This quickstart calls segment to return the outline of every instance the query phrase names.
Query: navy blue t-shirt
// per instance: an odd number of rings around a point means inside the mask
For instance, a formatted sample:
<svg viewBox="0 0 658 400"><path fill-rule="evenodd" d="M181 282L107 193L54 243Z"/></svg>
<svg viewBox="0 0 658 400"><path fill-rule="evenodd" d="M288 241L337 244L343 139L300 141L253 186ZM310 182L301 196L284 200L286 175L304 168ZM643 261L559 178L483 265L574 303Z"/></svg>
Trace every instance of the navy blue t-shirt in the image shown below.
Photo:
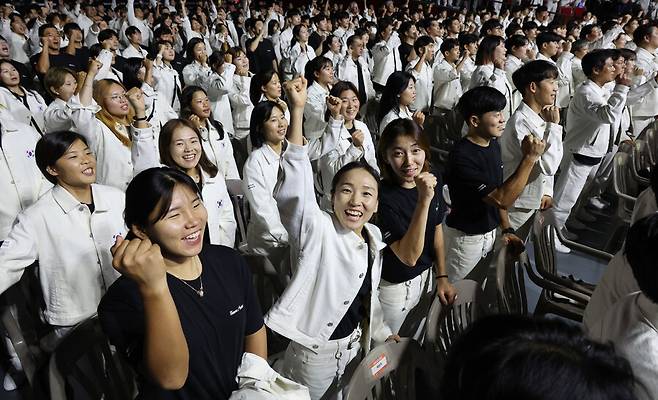
<svg viewBox="0 0 658 400"><path fill-rule="evenodd" d="M442 197L442 189L443 185L440 174L436 173L437 185L429 209L424 241L424 247L420 257L414 267L409 267L398 258L390 248L391 244L401 239L406 233L413 217L418 199L418 188L407 189L395 184L383 183L381 192L377 220L383 236L383 240L388 246L383 250L382 279L392 283L401 283L414 278L432 266L436 258L434 246L434 239L436 226L440 225L443 221L446 210L445 203Z"/></svg>
<svg viewBox="0 0 658 400"><path fill-rule="evenodd" d="M162 389L146 377L140 376L138 399L169 399L202 400L228 399L232 391L237 390L236 375L244 350L244 337L257 332L263 325L262 313L252 283L250 270L243 258L234 250L224 246L205 245L199 256L203 266L201 277L204 288L204 297L199 297L197 293L177 278L169 274L167 278L170 292L176 306L189 351L189 371L186 383L180 390L170 391ZM118 350L125 355L138 372L143 371L144 327L143 302L136 284L127 277L121 277L108 289L99 306L99 315L103 330ZM186 281L196 289L200 288L200 281Z"/></svg>
<svg viewBox="0 0 658 400"><path fill-rule="evenodd" d="M484 234L498 227L500 223L500 217L498 208L483 201L485 197L503 184L503 166L500 145L496 139L492 139L488 147L482 147L472 142L465 136L454 146L449 155L446 178L451 200L451 211L446 220L448 226L468 234Z"/></svg>

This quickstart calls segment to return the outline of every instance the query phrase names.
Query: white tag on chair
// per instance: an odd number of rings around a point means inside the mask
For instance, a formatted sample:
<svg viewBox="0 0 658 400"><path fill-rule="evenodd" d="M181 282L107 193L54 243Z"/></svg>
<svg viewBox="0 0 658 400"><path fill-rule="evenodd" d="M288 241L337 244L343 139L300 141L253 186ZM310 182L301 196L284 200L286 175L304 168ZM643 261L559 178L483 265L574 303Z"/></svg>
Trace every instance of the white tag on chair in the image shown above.
<svg viewBox="0 0 658 400"><path fill-rule="evenodd" d="M385 354L382 354L370 364L370 370L373 377L377 378L381 375L388 364L387 358L386 358Z"/></svg>

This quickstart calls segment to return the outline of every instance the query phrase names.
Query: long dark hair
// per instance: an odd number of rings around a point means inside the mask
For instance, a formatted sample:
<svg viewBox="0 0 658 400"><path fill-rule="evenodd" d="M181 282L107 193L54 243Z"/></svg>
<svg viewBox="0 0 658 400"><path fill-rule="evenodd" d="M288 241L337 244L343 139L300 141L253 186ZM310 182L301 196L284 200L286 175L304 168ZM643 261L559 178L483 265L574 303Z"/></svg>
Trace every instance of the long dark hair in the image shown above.
<svg viewBox="0 0 658 400"><path fill-rule="evenodd" d="M205 45L205 42L201 39L196 37L189 40L186 47L186 59L188 64L193 62L195 60L194 53L194 48L197 44L201 43Z"/></svg>
<svg viewBox="0 0 658 400"><path fill-rule="evenodd" d="M410 81L416 81L416 80L411 73L403 71L394 71L388 78L384 89L382 93L378 116L377 117L380 122L386 115L390 111L399 106L400 95L408 86Z"/></svg>
<svg viewBox="0 0 658 400"><path fill-rule="evenodd" d="M125 239L131 239L135 238L132 227L147 228L163 218L167 213L172 201L174 189L177 184L183 185L201 198L201 192L193 180L185 172L169 167L155 167L141 172L131 181L126 190L124 220L130 231ZM148 218L154 210L157 210L155 219Z"/></svg>
<svg viewBox="0 0 658 400"><path fill-rule="evenodd" d="M261 148L265 142L264 124L271 116L272 112L275 107L280 109L282 113L286 113L279 104L269 100L258 103L252 110L250 122L250 138L253 148Z"/></svg>
<svg viewBox="0 0 658 400"><path fill-rule="evenodd" d="M164 164L170 167L182 170L174 161L169 150L173 136L176 130L181 128L186 127L195 132L200 143L202 140L199 130L188 119L171 119L161 129L159 139L159 150L161 161ZM215 177L218 172L218 167L209 160L202 145L201 147L201 156L198 165L201 169L211 177Z"/></svg>
<svg viewBox="0 0 658 400"><path fill-rule="evenodd" d="M496 48L500 43L505 41L502 37L493 35L488 35L483 39L479 45L475 60L475 65L483 65L487 62L491 62L493 54Z"/></svg>
<svg viewBox="0 0 658 400"><path fill-rule="evenodd" d="M202 88L198 86L188 86L181 92L180 103L181 106L180 113L181 118L188 119L193 113L191 107L193 96L196 92L200 91L207 95L207 92ZM211 112L208 121L218 132L220 140L224 138L224 132L222 124L219 121L215 120Z"/></svg>
<svg viewBox="0 0 658 400"><path fill-rule="evenodd" d="M324 68L329 66L333 66L333 62L328 58L321 55L313 59L306 64L305 69L304 75L307 80L309 88L312 83L316 81L315 73L318 72L318 73Z"/></svg>
<svg viewBox="0 0 658 400"><path fill-rule="evenodd" d="M137 76L141 67L143 66L143 59L138 57L126 58L122 66L123 79L123 83L127 91L135 87L141 88L142 82Z"/></svg>
<svg viewBox="0 0 658 400"><path fill-rule="evenodd" d="M259 103L261 98L263 95L262 87L268 84L272 79L276 72L272 70L266 70L268 71L263 71L256 74L252 77L250 85L250 91L249 93L251 102L255 106Z"/></svg>

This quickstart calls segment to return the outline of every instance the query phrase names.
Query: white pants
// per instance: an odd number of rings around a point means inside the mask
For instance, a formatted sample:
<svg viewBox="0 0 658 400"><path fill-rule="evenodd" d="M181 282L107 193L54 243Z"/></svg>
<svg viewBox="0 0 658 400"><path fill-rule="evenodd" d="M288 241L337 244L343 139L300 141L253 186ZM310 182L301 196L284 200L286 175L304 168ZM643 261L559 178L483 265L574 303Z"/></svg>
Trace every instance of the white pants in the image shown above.
<svg viewBox="0 0 658 400"><path fill-rule="evenodd" d="M444 227L444 239L446 255L446 269L451 283L465 278L477 264L484 257L493 249L496 233L495 229L484 234L480 234L470 235L446 225Z"/></svg>
<svg viewBox="0 0 658 400"><path fill-rule="evenodd" d="M351 335L343 339L331 340L313 350L295 342L291 341L285 353L283 364L280 373L290 379L307 387L312 400L320 399L330 387L335 379L339 379L343 374L348 363L358 355L360 350L360 343L361 331L358 327ZM341 399L343 395L339 394L336 398Z"/></svg>
<svg viewBox="0 0 658 400"><path fill-rule="evenodd" d="M568 161L562 166L566 165L559 177L556 184L553 211L557 228L561 229L565 224L573 207L576 203L586 183L588 177L594 168L598 168L598 164L593 166L581 164L574 160L571 153Z"/></svg>
<svg viewBox="0 0 658 400"><path fill-rule="evenodd" d="M420 301L422 297L426 283L430 275L430 269L428 269L413 279L400 283L391 283L382 279L379 288L379 298L383 313L384 320L394 334L398 332L408 314ZM427 283L427 292L431 292L432 286Z"/></svg>

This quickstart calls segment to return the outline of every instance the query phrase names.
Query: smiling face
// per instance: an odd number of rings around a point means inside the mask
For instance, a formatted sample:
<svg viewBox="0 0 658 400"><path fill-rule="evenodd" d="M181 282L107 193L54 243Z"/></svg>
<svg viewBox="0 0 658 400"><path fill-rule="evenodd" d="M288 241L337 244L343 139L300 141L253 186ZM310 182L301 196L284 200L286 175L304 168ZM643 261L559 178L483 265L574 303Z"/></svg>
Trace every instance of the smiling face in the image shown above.
<svg viewBox="0 0 658 400"><path fill-rule="evenodd" d="M103 102L102 107L110 114L115 117L119 117L119 118L127 116L129 112L129 106L125 90L123 87L118 84L114 83L108 87L107 93L103 97Z"/></svg>
<svg viewBox="0 0 658 400"><path fill-rule="evenodd" d="M401 106L407 106L411 104L415 101L416 97L416 91L414 79L410 79L408 84L406 88L400 93L400 97L399 102Z"/></svg>
<svg viewBox="0 0 658 400"><path fill-rule="evenodd" d="M542 80L538 83L533 83L535 91L535 97L538 103L542 106L553 105L558 91L558 87L556 79L550 78Z"/></svg>
<svg viewBox="0 0 658 400"><path fill-rule="evenodd" d="M344 118L346 122L349 122L355 120L358 114L360 107L360 103L359 99L357 95L354 91L350 90L344 90L339 96L342 102L341 107L341 114Z"/></svg>
<svg viewBox="0 0 658 400"><path fill-rule="evenodd" d="M473 116L469 118L470 123L474 126L477 131L479 136L487 138L496 138L501 136L505 127L505 119L502 110L500 111L493 111L485 113L480 116Z"/></svg>
<svg viewBox="0 0 658 400"><path fill-rule="evenodd" d="M345 228L351 230L360 235L363 227L372 217L377 210L378 206L378 183L372 175L363 168L355 168L344 173L338 181L332 196L333 209L334 214L341 225Z"/></svg>
<svg viewBox="0 0 658 400"><path fill-rule="evenodd" d="M184 125L180 125L173 132L169 146L169 150L171 157L175 164L185 171L189 171L195 169L201 157L202 151L201 142L198 135L195 131Z"/></svg>
<svg viewBox="0 0 658 400"><path fill-rule="evenodd" d="M75 92L77 88L77 81L75 77L70 74L66 74L63 84L58 88L52 88L52 91L57 94L57 97L65 101L67 101L72 97Z"/></svg>
<svg viewBox="0 0 658 400"><path fill-rule="evenodd" d="M282 93L281 84L278 76L275 72L272 77L268 83L261 88L266 97L271 100L275 100L280 98Z"/></svg>
<svg viewBox="0 0 658 400"><path fill-rule="evenodd" d="M206 55L206 48L204 43L200 42L195 45L193 51L194 57L196 61L201 62L201 61Z"/></svg>
<svg viewBox="0 0 658 400"><path fill-rule="evenodd" d="M285 138L287 133L288 123L282 110L278 107L273 107L270 117L263 123L263 130L265 142L269 145L273 146L277 146L281 144Z"/></svg>
<svg viewBox="0 0 658 400"><path fill-rule="evenodd" d="M158 244L161 248L163 255L166 259L178 259L196 256L200 253L203 243L204 230L207 220L207 211L197 193L193 192L189 187L181 184L176 184L173 190L171 204L165 216L144 230L152 242ZM160 210L156 208L149 217L151 221L156 218Z"/></svg>
<svg viewBox="0 0 658 400"><path fill-rule="evenodd" d="M56 177L59 185L66 188L86 188L96 181L96 160L94 155L85 143L79 139L76 139L62 156L51 166L47 168L48 173Z"/></svg>
<svg viewBox="0 0 658 400"><path fill-rule="evenodd" d="M414 178L422 172L425 164L426 156L425 151L421 148L416 139L412 136L399 135L391 144L386 151L386 162L391 168L397 178L398 182L404 187L409 188L415 187L415 183Z"/></svg>
<svg viewBox="0 0 658 400"><path fill-rule="evenodd" d="M320 71L315 72L316 79L320 84L327 85L333 82L334 78L334 74L333 65L329 63L321 67Z"/></svg>
<svg viewBox="0 0 658 400"><path fill-rule="evenodd" d="M0 58L4 59L10 57L10 53L9 46L6 40L2 39L0 39Z"/></svg>

